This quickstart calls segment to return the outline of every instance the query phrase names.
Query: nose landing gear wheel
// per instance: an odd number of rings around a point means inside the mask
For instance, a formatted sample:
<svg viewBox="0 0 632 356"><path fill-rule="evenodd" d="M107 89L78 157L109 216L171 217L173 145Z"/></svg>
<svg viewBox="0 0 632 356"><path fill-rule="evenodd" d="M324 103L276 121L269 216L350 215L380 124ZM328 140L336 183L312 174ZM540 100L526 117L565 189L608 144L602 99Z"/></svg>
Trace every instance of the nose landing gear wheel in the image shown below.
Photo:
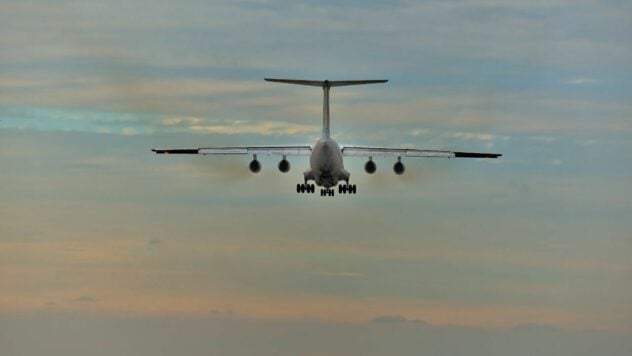
<svg viewBox="0 0 632 356"><path fill-rule="evenodd" d="M335 195L335 191L336 190L327 188L328 189L321 189L321 196L333 196Z"/></svg>

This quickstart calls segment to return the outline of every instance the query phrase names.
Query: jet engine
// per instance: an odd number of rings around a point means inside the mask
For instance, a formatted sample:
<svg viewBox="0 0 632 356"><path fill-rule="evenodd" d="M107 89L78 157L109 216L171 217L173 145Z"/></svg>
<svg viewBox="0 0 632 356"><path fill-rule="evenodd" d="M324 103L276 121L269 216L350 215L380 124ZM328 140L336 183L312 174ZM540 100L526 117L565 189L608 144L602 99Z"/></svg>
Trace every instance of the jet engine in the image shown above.
<svg viewBox="0 0 632 356"><path fill-rule="evenodd" d="M255 158L250 162L249 167L249 168L252 173L256 173L260 172L261 168L261 165L259 161Z"/></svg>
<svg viewBox="0 0 632 356"><path fill-rule="evenodd" d="M285 158L284 158L279 162L278 167L279 171L285 173L287 173L290 169L290 162Z"/></svg>
<svg viewBox="0 0 632 356"><path fill-rule="evenodd" d="M398 157L398 161L394 164L393 169L395 173L395 174L400 175L404 173L405 171L405 167L403 163L401 161L401 157Z"/></svg>
<svg viewBox="0 0 632 356"><path fill-rule="evenodd" d="M369 174L372 174L376 172L377 167L375 163L372 159L368 159L370 160L365 163L364 168L365 172Z"/></svg>

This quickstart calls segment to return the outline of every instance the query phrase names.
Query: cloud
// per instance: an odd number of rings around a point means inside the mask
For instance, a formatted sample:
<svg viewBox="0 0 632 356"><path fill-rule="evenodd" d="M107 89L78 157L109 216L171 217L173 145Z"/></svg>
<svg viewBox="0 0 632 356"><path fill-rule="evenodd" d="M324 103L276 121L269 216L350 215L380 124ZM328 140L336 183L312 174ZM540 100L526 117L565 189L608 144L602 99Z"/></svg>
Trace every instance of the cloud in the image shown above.
<svg viewBox="0 0 632 356"><path fill-rule="evenodd" d="M371 322L381 322L396 323L407 322L408 320L404 317L400 315L381 315L383 316L378 316L372 319Z"/></svg>
<svg viewBox="0 0 632 356"><path fill-rule="evenodd" d="M212 309L207 312L207 316L210 318L229 318L233 317L233 311L231 310L224 310Z"/></svg>
<svg viewBox="0 0 632 356"><path fill-rule="evenodd" d="M574 85L594 84L598 84L599 82L598 80L589 78L574 78L576 79L572 79L564 81L565 84Z"/></svg>
<svg viewBox="0 0 632 356"><path fill-rule="evenodd" d="M131 355L146 356L187 353L193 355L252 355L273 356L308 355L361 355L365 356L402 355L498 356L502 355L523 356L531 355L548 356L602 355L607 356L629 356L632 345L629 334L621 334L573 331L553 332L509 332L505 329L447 327L393 327L321 321L307 319L291 320L258 320L245 318L189 317L105 316L99 313L87 314L58 312L29 315L14 315L0 314L3 340L11 340L9 347L2 349L2 356L35 355L65 356L70 355ZM101 342L106 334L108 342ZM100 346L95 352L95 344Z"/></svg>
<svg viewBox="0 0 632 356"><path fill-rule="evenodd" d="M124 127L122 130L123 135L128 136L133 136L137 134L137 130L135 128L131 127Z"/></svg>
<svg viewBox="0 0 632 356"><path fill-rule="evenodd" d="M365 275L361 273L351 272L314 272L313 275L324 276L338 277L349 278L360 277Z"/></svg>
<svg viewBox="0 0 632 356"><path fill-rule="evenodd" d="M414 129L409 133L413 136L422 136L427 135L430 131L431 130L425 129Z"/></svg>
<svg viewBox="0 0 632 356"><path fill-rule="evenodd" d="M557 138L553 137L545 136L532 136L527 138L529 139L529 140L545 142L546 143L551 143L557 141Z"/></svg>
<svg viewBox="0 0 632 356"><path fill-rule="evenodd" d="M519 323L512 328L512 330L522 332L549 332L561 330L561 329L552 325L545 324L531 323Z"/></svg>
<svg viewBox="0 0 632 356"><path fill-rule="evenodd" d="M399 315L383 315L375 317L371 321L371 322L378 323L409 323L424 324L428 324L424 321L419 319L407 319L406 317Z"/></svg>
<svg viewBox="0 0 632 356"><path fill-rule="evenodd" d="M492 134L483 133L461 132L457 132L452 135L454 138L466 140L474 140L487 141L491 141L495 139L495 136Z"/></svg>
<svg viewBox="0 0 632 356"><path fill-rule="evenodd" d="M81 296L73 300L73 302L80 303L92 303L97 301L97 299L91 296L89 296L83 295L85 296Z"/></svg>
<svg viewBox="0 0 632 356"><path fill-rule="evenodd" d="M204 122L204 119L196 117L167 117L169 118L165 118L160 121L160 125L169 127L170 126L185 126L196 125L200 124Z"/></svg>
<svg viewBox="0 0 632 356"><path fill-rule="evenodd" d="M320 131L320 127L313 125L306 125L275 121L269 121L253 123L246 121L236 121L232 123L197 125L190 126L190 129L195 132L211 133L232 135L237 134L256 134L268 136L279 136L314 133Z"/></svg>

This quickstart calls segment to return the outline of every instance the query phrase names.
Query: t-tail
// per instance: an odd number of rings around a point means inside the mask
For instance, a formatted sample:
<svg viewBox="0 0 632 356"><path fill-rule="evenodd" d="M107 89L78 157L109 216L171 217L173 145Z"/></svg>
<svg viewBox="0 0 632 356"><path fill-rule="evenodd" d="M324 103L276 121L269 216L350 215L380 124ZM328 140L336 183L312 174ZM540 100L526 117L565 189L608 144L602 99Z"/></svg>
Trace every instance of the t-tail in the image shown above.
<svg viewBox="0 0 632 356"><path fill-rule="evenodd" d="M322 87L324 92L323 101L323 132L322 134L324 138L330 138L330 121L329 98L329 91L331 87L368 84L381 83L387 82L389 80L355 80L333 81L326 80L322 81L306 80L285 79L265 78L266 81L273 82L302 85Z"/></svg>

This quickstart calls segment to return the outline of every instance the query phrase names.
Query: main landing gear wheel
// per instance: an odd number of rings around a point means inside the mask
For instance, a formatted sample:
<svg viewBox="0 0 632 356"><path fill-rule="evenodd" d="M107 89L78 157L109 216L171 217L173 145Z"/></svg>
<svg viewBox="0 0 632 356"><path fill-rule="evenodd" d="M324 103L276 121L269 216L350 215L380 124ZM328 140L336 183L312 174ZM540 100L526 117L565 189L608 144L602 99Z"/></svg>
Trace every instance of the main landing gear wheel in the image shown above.
<svg viewBox="0 0 632 356"><path fill-rule="evenodd" d="M338 190L340 194L356 194L357 190L356 186L354 183L353 185L347 184L342 185L342 184L337 187L339 188Z"/></svg>
<svg viewBox="0 0 632 356"><path fill-rule="evenodd" d="M315 186L312 184L297 184L296 189L297 193L301 194L302 193L314 193L315 191Z"/></svg>

